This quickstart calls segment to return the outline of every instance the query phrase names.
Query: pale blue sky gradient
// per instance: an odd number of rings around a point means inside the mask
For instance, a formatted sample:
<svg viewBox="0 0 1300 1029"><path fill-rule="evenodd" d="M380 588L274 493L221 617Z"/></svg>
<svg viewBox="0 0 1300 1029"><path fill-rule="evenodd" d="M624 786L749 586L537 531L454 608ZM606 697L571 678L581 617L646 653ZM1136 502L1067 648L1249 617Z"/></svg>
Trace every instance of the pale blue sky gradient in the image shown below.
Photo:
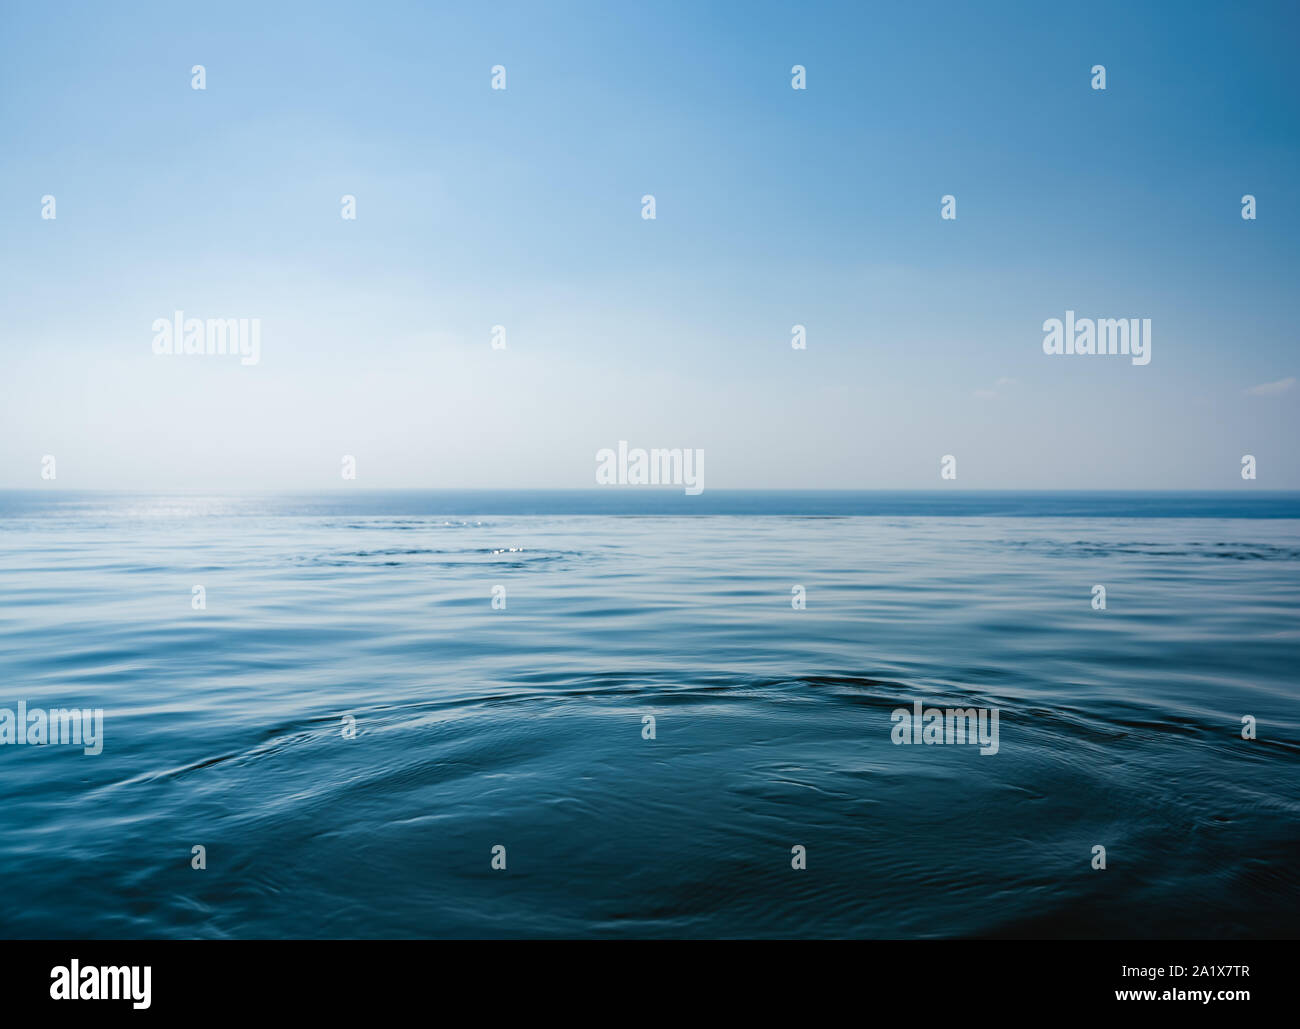
<svg viewBox="0 0 1300 1029"><path fill-rule="evenodd" d="M0 333L6 395L0 419L0 487L38 487L41 455L58 457L58 488L336 488L341 454L358 457L358 487L593 487L596 450L617 445L704 448L706 488L938 488L940 455L958 456L958 488L1300 488L1300 390L1248 391L1300 375L1295 317L1300 146L1300 14L1295 4L708 4L4 4L0 12ZM262 364L252 369L218 357L155 358L150 324L179 308L194 317L261 317ZM1041 323L1070 309L1082 316L1151 318L1153 362L1044 356ZM1259 458L1259 482L1244 485L1237 470L1243 453ZM1241 194L1258 196L1258 221L1241 220ZM958 220L940 220L940 196L957 196ZM792 324L807 325L808 350L789 348ZM508 90L489 89L492 65L507 66ZM341 220L339 198L357 196L358 220ZM1088 87L1094 63L1107 66L1108 90ZM640 219L642 194L657 196L657 221ZM807 66L808 90L789 88L793 64ZM207 91L190 89L191 65L206 66ZM507 350L489 348L492 325L507 326ZM57 196L57 221L39 218L45 193Z"/></svg>

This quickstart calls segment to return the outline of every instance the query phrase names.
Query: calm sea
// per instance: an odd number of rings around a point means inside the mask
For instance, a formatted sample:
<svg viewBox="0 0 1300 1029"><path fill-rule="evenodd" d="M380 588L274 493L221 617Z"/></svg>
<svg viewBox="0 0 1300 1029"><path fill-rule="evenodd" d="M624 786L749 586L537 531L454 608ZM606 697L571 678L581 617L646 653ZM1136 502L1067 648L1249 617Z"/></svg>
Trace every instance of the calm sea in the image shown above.
<svg viewBox="0 0 1300 1029"><path fill-rule="evenodd" d="M83 494L61 491L0 493L0 709L103 708L103 753L66 745L0 745L0 935L8 937L618 937L1293 936L1300 891L1300 496L1293 494L681 493L628 490L564 493L404 492L297 495ZM1000 746L894 744L892 711L924 706L997 709ZM1105 585L1106 610L1093 609L1093 586Z"/></svg>

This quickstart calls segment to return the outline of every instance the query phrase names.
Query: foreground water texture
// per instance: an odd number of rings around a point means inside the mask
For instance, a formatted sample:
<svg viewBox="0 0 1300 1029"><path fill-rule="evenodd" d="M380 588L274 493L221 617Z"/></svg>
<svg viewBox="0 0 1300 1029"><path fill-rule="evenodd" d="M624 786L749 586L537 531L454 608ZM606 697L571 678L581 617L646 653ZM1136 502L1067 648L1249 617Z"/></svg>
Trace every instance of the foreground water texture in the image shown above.
<svg viewBox="0 0 1300 1029"><path fill-rule="evenodd" d="M0 746L0 935L8 937L606 937L1293 936L1300 891L1300 746L1296 678L1300 645L1300 504L1295 497L702 495L694 511L678 498L600 494L323 494L311 497L0 493L0 707L103 707L104 751L95 757L69 746ZM917 702L999 709L1000 749L893 744L891 711ZM1242 717L1258 719L1258 740L1242 740ZM1093 585L1107 587L1107 610L1092 609ZM793 846L807 847L807 870L791 868ZM192 586L205 587L207 610L192 609ZM206 847L207 869L191 868L193 846ZM491 868L493 846L506 847L507 869ZM493 586L506 587L506 610L492 609ZM793 586L806 588L806 611L791 607ZM1091 867L1094 846L1106 847L1106 870ZM643 739L643 716L656 717L656 739Z"/></svg>

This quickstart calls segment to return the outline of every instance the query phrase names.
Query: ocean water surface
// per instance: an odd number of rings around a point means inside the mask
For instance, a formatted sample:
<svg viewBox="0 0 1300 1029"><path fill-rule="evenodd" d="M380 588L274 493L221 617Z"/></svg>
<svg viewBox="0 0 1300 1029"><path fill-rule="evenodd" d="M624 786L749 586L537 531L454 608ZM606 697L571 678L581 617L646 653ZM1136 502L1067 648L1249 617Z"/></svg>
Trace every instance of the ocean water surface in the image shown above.
<svg viewBox="0 0 1300 1029"><path fill-rule="evenodd" d="M0 708L103 708L103 753L67 746L0 745L0 937L1293 937L1300 891L1300 576L1300 498L1293 494L884 494L348 492L307 495L92 494L63 491L0 492ZM1000 747L895 745L891 711L924 705L997 708ZM793 846L806 847L807 869L791 868ZM206 847L206 869L191 868L192 847ZM1106 610L1091 606L1095 584L1107 589ZM490 867L496 845L506 847L506 870ZM206 610L192 609L193 586L205 587ZM1243 717L1256 719L1256 740L1242 739ZM1106 847L1106 869L1092 868L1093 847ZM792 608L792 587L805 588L806 610ZM506 609L492 608L493 587L505 587ZM643 716L655 716L655 739L643 739Z"/></svg>

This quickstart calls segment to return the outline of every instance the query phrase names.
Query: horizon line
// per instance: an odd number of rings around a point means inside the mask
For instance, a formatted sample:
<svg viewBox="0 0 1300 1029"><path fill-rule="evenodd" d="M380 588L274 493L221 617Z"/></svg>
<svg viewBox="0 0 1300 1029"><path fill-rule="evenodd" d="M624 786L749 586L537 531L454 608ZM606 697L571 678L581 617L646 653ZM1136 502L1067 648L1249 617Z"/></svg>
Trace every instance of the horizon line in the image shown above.
<svg viewBox="0 0 1300 1029"><path fill-rule="evenodd" d="M419 486L243 487L134 487L130 488L68 487L55 485L34 487L0 487L0 493L90 493L113 494L140 493L250 493L273 494L305 493L328 494L416 492L469 493L551 493L604 495L637 493L681 495L681 487L669 485L616 485L591 487ZM1251 487L1219 488L1021 488L1007 487L987 488L950 486L937 488L843 487L732 487L710 488L707 494L766 493L795 494L833 493L840 494L910 494L936 496L951 494L1047 494L1218 495L1231 496L1300 494L1300 488L1267 489Z"/></svg>

